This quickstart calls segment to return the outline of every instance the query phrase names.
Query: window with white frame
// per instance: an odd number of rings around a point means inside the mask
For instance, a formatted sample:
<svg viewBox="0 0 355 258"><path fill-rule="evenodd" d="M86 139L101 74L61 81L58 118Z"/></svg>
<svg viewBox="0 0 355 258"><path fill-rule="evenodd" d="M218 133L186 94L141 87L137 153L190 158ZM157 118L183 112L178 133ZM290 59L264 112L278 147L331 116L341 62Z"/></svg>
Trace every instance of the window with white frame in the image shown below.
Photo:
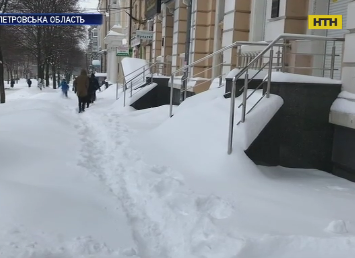
<svg viewBox="0 0 355 258"><path fill-rule="evenodd" d="M96 37L94 38L98 37L98 33L96 29L92 30L92 37Z"/></svg>

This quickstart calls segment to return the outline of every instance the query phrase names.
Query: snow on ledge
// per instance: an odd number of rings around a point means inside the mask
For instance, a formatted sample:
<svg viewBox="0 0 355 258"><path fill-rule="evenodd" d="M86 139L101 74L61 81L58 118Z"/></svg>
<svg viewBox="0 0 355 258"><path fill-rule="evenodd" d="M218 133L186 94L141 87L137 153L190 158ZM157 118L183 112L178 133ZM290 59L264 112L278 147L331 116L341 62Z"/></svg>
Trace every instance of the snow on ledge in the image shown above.
<svg viewBox="0 0 355 258"><path fill-rule="evenodd" d="M241 147L246 151L262 131L265 127L278 111L284 103L283 99L279 96L271 94L269 98L263 98L256 106L253 111L248 114L245 123L241 123L235 127L234 133L235 137L234 137ZM248 99L247 108L247 112L258 102L262 95L262 90L258 90ZM242 95L235 99L240 103L242 100ZM248 96L252 91L253 90L248 90ZM238 112L240 112L237 108Z"/></svg>
<svg viewBox="0 0 355 258"><path fill-rule="evenodd" d="M343 83L339 80L336 80L328 78L312 76L296 74L279 72L272 72L271 79L272 82L276 82L297 83L304 83L325 84L334 84L338 85Z"/></svg>
<svg viewBox="0 0 355 258"><path fill-rule="evenodd" d="M338 96L338 97L333 103L331 107L331 111L336 112L348 114L354 114L355 116L355 94L347 92L348 91L342 91Z"/></svg>
<svg viewBox="0 0 355 258"><path fill-rule="evenodd" d="M341 91L343 92L340 92L337 98L333 103L330 110L329 121L330 123L350 128L355 129L355 94L345 91Z"/></svg>
<svg viewBox="0 0 355 258"><path fill-rule="evenodd" d="M267 76L267 72L265 71L260 71L255 77L253 76L258 72L258 70L250 69L249 68L248 73L249 78L250 78L254 77L254 78L252 79L257 79L262 80ZM225 78L228 79L232 79L239 73L241 69L235 68L228 73ZM245 77L245 73L239 78L244 79Z"/></svg>
<svg viewBox="0 0 355 258"><path fill-rule="evenodd" d="M95 73L95 77L107 77L107 73Z"/></svg>
<svg viewBox="0 0 355 258"><path fill-rule="evenodd" d="M325 229L326 232L337 234L344 234L348 233L347 227L345 222L342 220L331 221L330 223Z"/></svg>
<svg viewBox="0 0 355 258"><path fill-rule="evenodd" d="M342 91L338 96L338 98L342 98L350 100L355 100L355 94L353 93L348 92L346 91Z"/></svg>
<svg viewBox="0 0 355 258"><path fill-rule="evenodd" d="M127 104L131 105L137 101L139 99L146 94L151 90L157 86L156 82L151 84L146 86L142 88L140 88L134 91L132 97L129 98L129 103Z"/></svg>

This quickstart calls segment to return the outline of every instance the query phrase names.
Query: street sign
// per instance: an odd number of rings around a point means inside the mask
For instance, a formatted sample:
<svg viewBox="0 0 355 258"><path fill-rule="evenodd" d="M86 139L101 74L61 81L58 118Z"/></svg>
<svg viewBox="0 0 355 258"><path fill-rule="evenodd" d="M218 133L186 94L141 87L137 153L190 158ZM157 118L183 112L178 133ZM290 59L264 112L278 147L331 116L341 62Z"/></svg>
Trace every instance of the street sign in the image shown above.
<svg viewBox="0 0 355 258"><path fill-rule="evenodd" d="M138 39L145 40L153 40L153 31L141 30L137 30L136 32L136 36Z"/></svg>
<svg viewBox="0 0 355 258"><path fill-rule="evenodd" d="M116 56L130 56L128 52L126 53L117 53Z"/></svg>
<svg viewBox="0 0 355 258"><path fill-rule="evenodd" d="M127 46L121 46L117 47L117 49L116 56L129 56L129 47Z"/></svg>

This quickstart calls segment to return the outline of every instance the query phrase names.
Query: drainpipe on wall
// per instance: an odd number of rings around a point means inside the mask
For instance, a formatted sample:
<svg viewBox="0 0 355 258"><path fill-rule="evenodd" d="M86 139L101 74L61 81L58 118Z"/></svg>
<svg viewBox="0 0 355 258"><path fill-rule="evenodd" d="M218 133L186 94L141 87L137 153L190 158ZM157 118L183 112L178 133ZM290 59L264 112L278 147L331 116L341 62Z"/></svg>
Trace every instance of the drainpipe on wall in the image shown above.
<svg viewBox="0 0 355 258"><path fill-rule="evenodd" d="M187 5L188 11L187 23L186 34L185 53L185 61L184 65L188 65L189 63L190 51L191 37L192 17L192 0L188 0L188 7ZM184 101L186 99L187 91L186 93L188 80L187 81L189 70L188 68L184 68L184 73L182 77L182 84L180 92L181 96L180 97L180 102Z"/></svg>
<svg viewBox="0 0 355 258"><path fill-rule="evenodd" d="M129 49L133 48L132 47L132 20L131 16L132 18L133 0L130 0L129 9L130 9L129 11L130 15L129 20L129 31L128 35ZM133 49L132 51L132 56L133 54ZM130 57L132 57L131 55Z"/></svg>
<svg viewBox="0 0 355 258"><path fill-rule="evenodd" d="M219 22L224 15L224 12L219 11L221 7L220 6L225 1L217 0L216 1L215 10L214 39L213 52L214 52L218 51L221 47L221 42L220 40L222 35L221 34L221 30L219 24ZM213 56L212 71L212 78L215 78L221 75L221 68L219 64L221 60L220 56L222 55L218 54Z"/></svg>

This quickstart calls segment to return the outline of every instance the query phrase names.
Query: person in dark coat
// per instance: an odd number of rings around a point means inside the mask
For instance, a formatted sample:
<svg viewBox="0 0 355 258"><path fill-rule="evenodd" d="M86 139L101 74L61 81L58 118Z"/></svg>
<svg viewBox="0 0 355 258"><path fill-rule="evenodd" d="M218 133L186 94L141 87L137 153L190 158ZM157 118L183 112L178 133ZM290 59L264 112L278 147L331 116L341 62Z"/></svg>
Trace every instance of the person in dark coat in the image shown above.
<svg viewBox="0 0 355 258"><path fill-rule="evenodd" d="M87 75L87 73L85 69L82 69L81 73L75 80L73 84L74 84L74 88L76 95L77 93L78 99L79 109L79 113L81 113L85 111L85 103L87 102L89 83L89 79Z"/></svg>
<svg viewBox="0 0 355 258"><path fill-rule="evenodd" d="M27 80L28 86L29 87L31 87L32 82L31 79L29 79Z"/></svg>
<svg viewBox="0 0 355 258"><path fill-rule="evenodd" d="M92 72L90 79L90 87L89 85L90 97L89 102L92 103L96 100L96 92L99 88L101 91L99 83L97 79L93 73Z"/></svg>
<svg viewBox="0 0 355 258"><path fill-rule="evenodd" d="M15 83L15 80L13 79L11 79L11 88L13 88Z"/></svg>
<svg viewBox="0 0 355 258"><path fill-rule="evenodd" d="M89 107L92 102L92 98L94 90L94 85L91 79L91 77L88 77L89 81L88 96L87 94L86 104L87 106L85 107L89 108Z"/></svg>

